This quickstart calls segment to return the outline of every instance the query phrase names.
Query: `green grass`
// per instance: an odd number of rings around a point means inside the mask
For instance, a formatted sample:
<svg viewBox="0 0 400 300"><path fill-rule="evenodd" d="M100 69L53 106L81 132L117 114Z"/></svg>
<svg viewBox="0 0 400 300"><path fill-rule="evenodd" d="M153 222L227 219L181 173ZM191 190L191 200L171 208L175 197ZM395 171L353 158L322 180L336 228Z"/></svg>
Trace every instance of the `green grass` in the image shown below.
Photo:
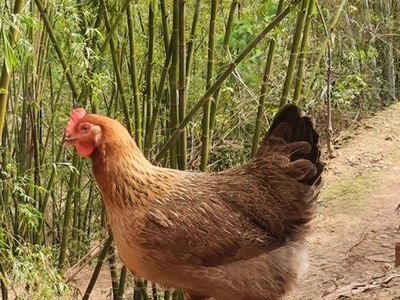
<svg viewBox="0 0 400 300"><path fill-rule="evenodd" d="M381 172L369 172L359 175L354 175L354 174L342 176L336 179L332 182L325 185L322 190L318 202L327 208L328 215L345 214L351 214L367 206L366 205L371 199L371 195L378 184L377 178L379 178Z"/></svg>

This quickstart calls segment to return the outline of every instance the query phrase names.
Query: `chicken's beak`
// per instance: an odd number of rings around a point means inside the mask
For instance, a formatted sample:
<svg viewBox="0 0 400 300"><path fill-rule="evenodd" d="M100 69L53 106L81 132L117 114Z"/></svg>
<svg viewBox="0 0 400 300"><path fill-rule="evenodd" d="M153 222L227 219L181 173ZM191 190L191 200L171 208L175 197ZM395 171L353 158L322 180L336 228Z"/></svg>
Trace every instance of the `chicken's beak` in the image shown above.
<svg viewBox="0 0 400 300"><path fill-rule="evenodd" d="M63 146L66 147L73 145L75 138L74 138L71 136L64 136L63 141Z"/></svg>

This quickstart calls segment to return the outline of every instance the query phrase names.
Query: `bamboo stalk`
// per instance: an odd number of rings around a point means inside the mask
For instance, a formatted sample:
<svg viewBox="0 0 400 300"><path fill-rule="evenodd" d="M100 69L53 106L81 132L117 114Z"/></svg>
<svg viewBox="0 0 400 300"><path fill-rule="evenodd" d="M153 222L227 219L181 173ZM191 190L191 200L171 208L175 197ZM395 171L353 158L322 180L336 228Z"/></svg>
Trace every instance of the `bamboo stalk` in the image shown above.
<svg viewBox="0 0 400 300"><path fill-rule="evenodd" d="M70 226L72 227L70 238L71 241L78 241L78 237L77 236L79 228L78 225L81 208L78 201L80 196L78 194L80 190L79 188L78 190L73 196L73 202L72 221ZM79 259L79 252L77 251L70 251L69 260L71 261L75 261ZM83 165L81 164L79 167L78 174L82 174L82 169ZM79 186L80 180L79 181L80 177L79 175L76 181L76 185Z"/></svg>
<svg viewBox="0 0 400 300"><path fill-rule="evenodd" d="M330 39L326 36L322 43L320 44L322 49L319 53L317 57L313 62L313 68L307 81L307 84L303 94L304 98L302 99L307 99L309 96L312 85L314 83L316 76L317 72L321 69L319 65L322 58L325 52L325 50ZM329 31L330 30L335 27L340 17L341 13L342 13L347 0L341 0L341 1L334 17L330 23L329 27Z"/></svg>
<svg viewBox="0 0 400 300"><path fill-rule="evenodd" d="M50 22L46 14L46 13L45 9L41 0L35 0L35 2L39 11L44 24L48 34L53 44L55 50L57 54L59 60L63 68L66 77L70 87L73 97L74 101L79 98L78 97L78 90L72 76L70 67L67 63L60 46L56 38Z"/></svg>
<svg viewBox="0 0 400 300"><path fill-rule="evenodd" d="M272 68L273 56L275 51L276 43L276 39L270 39L267 57L266 64L264 70L263 79L261 87L260 96L258 107L256 120L255 127L255 131L253 136L251 156L252 158L256 155L261 134L262 118L263 120L264 113L267 88L269 81L271 69ZM277 13L275 14L279 15L283 8L284 0L280 0L278 4Z"/></svg>
<svg viewBox="0 0 400 300"><path fill-rule="evenodd" d="M148 38L147 57L145 77L145 84L146 88L144 110L145 115L143 117L143 128L144 132L148 133L147 129L151 121L153 109L152 100L153 102L153 80L152 76L154 61L155 34L155 30L154 5L153 0L150 0L148 10Z"/></svg>
<svg viewBox="0 0 400 300"><path fill-rule="evenodd" d="M119 283L118 276L116 270L116 262L115 249L113 245L112 244L109 248L108 255L109 267L111 280L112 286L112 290L113 298L114 300L118 300L119 296Z"/></svg>
<svg viewBox="0 0 400 300"><path fill-rule="evenodd" d="M94 193L93 195L94 188L94 184L95 183L91 182L87 199L86 205L84 211L82 230L89 236L91 236L91 221L90 223L92 212L92 207L94 199Z"/></svg>
<svg viewBox="0 0 400 300"><path fill-rule="evenodd" d="M26 90L26 84L23 93L25 96L21 108L22 113L20 123L20 129L18 133L16 133L17 140L16 142L17 148L16 155L17 161L23 162L18 165L18 173L23 174L31 167L27 164L29 160L27 156L27 148L30 148L30 145L27 145L28 141L30 143L31 139L29 138L28 119L29 114L28 107L28 93ZM27 82L26 78L25 79Z"/></svg>
<svg viewBox="0 0 400 300"><path fill-rule="evenodd" d="M332 141L332 135L333 131L332 122L331 96L331 86L332 64L332 55L331 36L330 32L327 26L322 12L320 7L317 2L317 7L320 18L323 25L324 31L327 37L328 37L327 50L327 97L326 101L327 107L327 124L326 128L327 140L327 149L329 158L333 158L337 155L334 149Z"/></svg>
<svg viewBox="0 0 400 300"><path fill-rule="evenodd" d="M167 291L164 291L164 300L170 300L170 295L171 297L170 293L171 294L169 290L165 290Z"/></svg>
<svg viewBox="0 0 400 300"><path fill-rule="evenodd" d="M239 7L239 3L237 0L233 0L231 4L227 23L222 47L223 49L223 54L227 56L230 56L229 49L229 45L232 32L234 23L234 18L238 5ZM215 119L219 103L220 94L221 90L220 86L216 91L213 96L213 100L211 104L210 117L210 137L212 140L215 123ZM220 68L222 68L222 64L220 64Z"/></svg>
<svg viewBox="0 0 400 300"><path fill-rule="evenodd" d="M183 292L179 291L175 291L177 290L173 291L172 296L172 300L184 300L185 298Z"/></svg>
<svg viewBox="0 0 400 300"><path fill-rule="evenodd" d="M186 88L188 91L190 80L190 75L193 59L194 49L194 41L196 37L197 33L197 29L199 21L199 18L201 10L201 0L197 0L196 3L194 11L192 24L191 29L190 37L187 46L186 68Z"/></svg>
<svg viewBox="0 0 400 300"><path fill-rule="evenodd" d="M164 157L166 153L174 143L179 136L183 129L189 122L192 118L213 94L216 90L229 76L235 68L249 53L255 46L287 16L300 1L301 0L297 0L287 7L277 16L272 20L270 24L265 27L263 31L258 34L249 44L236 58L233 62L229 64L228 68L221 74L200 99L187 114L185 118L182 120L177 128L164 145L159 152L155 159L156 162L158 162Z"/></svg>
<svg viewBox="0 0 400 300"><path fill-rule="evenodd" d="M263 78L260 95L257 113L254 133L253 137L252 146L251 157L254 157L256 155L261 134L261 129L264 113L267 88L269 81L270 74L275 46L275 40L271 38L268 53L266 63L264 70Z"/></svg>
<svg viewBox="0 0 400 300"><path fill-rule="evenodd" d="M177 87L178 91L178 110L179 120L183 120L185 116L186 112L186 78L185 55L185 42L186 44L185 35L185 0L179 0L178 35L178 43L179 41L178 52L179 78ZM187 137L186 130L185 128L179 138L178 165L179 170L186 170L187 143L186 141Z"/></svg>
<svg viewBox="0 0 400 300"><path fill-rule="evenodd" d="M218 0L212 0L211 5L210 21L209 25L208 54L207 68L206 83L206 91L211 87L211 82L214 71L215 62L214 58L215 54L215 40L216 20L218 5ZM202 129L202 134L201 139L202 143L201 154L201 161L200 170L205 171L207 167L209 159L210 139L210 127L211 105L212 98L210 96L205 103L203 108Z"/></svg>
<svg viewBox="0 0 400 300"><path fill-rule="evenodd" d="M283 89L282 98L281 96L280 106L285 105L288 101L288 99L294 77L295 69L299 53L298 52L300 47L302 34L304 26L305 21L306 9L308 5L309 0L302 0L302 4L299 12L297 18L295 29L290 56L289 63Z"/></svg>
<svg viewBox="0 0 400 300"><path fill-rule="evenodd" d="M178 33L179 23L179 0L173 0L173 31L171 41L172 45L172 49L171 66L169 71L170 93L170 130L171 134L176 131L177 126L179 122L178 115L178 105L177 84L176 79L177 81L178 63L178 49L179 37ZM178 167L177 158L177 144L175 139L174 144L170 149L170 162L171 168L175 169ZM184 131L182 130L178 136Z"/></svg>
<svg viewBox="0 0 400 300"><path fill-rule="evenodd" d="M169 43L170 39L168 33L169 33L169 29L168 22L169 16L167 11L166 6L165 0L160 0L160 6L162 18L163 37L164 45L165 52L167 53L169 48Z"/></svg>
<svg viewBox="0 0 400 300"><path fill-rule="evenodd" d="M118 289L117 300L122 300L126 284L127 269L124 265L121 269L120 276L120 280L118 285Z"/></svg>
<svg viewBox="0 0 400 300"><path fill-rule="evenodd" d="M129 0L125 0L118 14L114 19L115 20L113 24L111 26L110 22L107 29L107 35L103 43L100 48L100 53L103 53L108 45L112 39L113 34L114 34L116 29L123 18L123 16L131 1ZM104 7L105 9L105 6L103 2Z"/></svg>
<svg viewBox="0 0 400 300"><path fill-rule="evenodd" d="M46 135L45 143L43 143L44 130L43 107L41 99L45 96L42 95L45 80L39 80L45 77L45 73L48 68L47 60L48 58L48 51L50 43L49 35L41 28L35 40L33 29L32 28L31 38L36 44L34 49L36 60L32 61L33 68L37 70L37 75L33 70L30 76L33 88L33 99L37 99L37 103L33 107L33 116L37 118L37 120L31 119L33 147L34 161L34 185L38 187L43 185L41 177L43 174L41 168L43 164L43 160L46 150L46 144L51 134ZM42 205L44 192L36 188L34 191L37 205L35 206L38 208ZM33 231L31 234L31 242L33 242L36 235L41 233L38 231ZM35 4L32 1L30 5L30 10L34 11ZM46 217L44 216L38 220L42 220ZM52 115L52 120L54 119Z"/></svg>
<svg viewBox="0 0 400 300"><path fill-rule="evenodd" d="M3 134L3 132L6 115L8 99L8 90L11 76L12 72L12 66L7 66L5 58L3 61L1 76L0 79L0 138ZM11 26L10 31L10 39L9 43L11 48L14 47L19 36L18 31L15 27ZM16 0L14 5L13 14L16 15L20 14L24 5L24 0Z"/></svg>
<svg viewBox="0 0 400 300"><path fill-rule="evenodd" d="M134 298L135 300L138 299L149 300L149 297L147 293L145 281L144 283L143 279L135 279L135 283Z"/></svg>
<svg viewBox="0 0 400 300"><path fill-rule="evenodd" d="M140 105L138 78L136 66L135 42L133 22L133 18L130 4L128 5L126 10L127 14L128 31L129 43L129 50L130 76L134 101L134 109L135 131L135 140L140 150L143 144L142 135L142 123Z"/></svg>
<svg viewBox="0 0 400 300"><path fill-rule="evenodd" d="M53 164L53 167L49 177L47 187L46 185L46 190L43 196L43 200L40 207L39 208L39 212L43 215L44 215L47 207L48 202L50 198L51 192L53 189L55 181L57 170L55 166ZM43 228L44 219L39 219L38 231L36 235L34 236L33 243L36 244L40 243L43 236L41 235ZM60 145L55 159L56 162L60 161L61 156L64 149L64 148L61 143ZM74 163L73 166L75 166Z"/></svg>
<svg viewBox="0 0 400 300"><path fill-rule="evenodd" d="M64 217L62 231L61 241L60 246L60 250L58 266L59 269L63 269L65 267L65 263L68 244L68 236L70 232L71 213L72 201L74 193L75 188L77 183L78 174L75 170L70 174L69 184L69 188L65 202ZM72 166L77 166L79 158L75 151L72 162Z"/></svg>
<svg viewBox="0 0 400 300"><path fill-rule="evenodd" d="M121 102L125 119L126 127L130 134L133 134L130 115L128 102L126 98L122 80L121 70L119 65L117 53L114 42L110 37L109 42L114 70L117 84L117 88ZM100 0L100 4L101 4L104 10L103 16L106 28L109 33L111 29L111 26L108 15L104 0Z"/></svg>
<svg viewBox="0 0 400 300"><path fill-rule="evenodd" d="M0 280L0 284L2 299L4 300L8 300L8 293L7 284L6 279L7 281L7 275L5 271L5 269L3 265L2 261L0 261L0 275L1 273Z"/></svg>
<svg viewBox="0 0 400 300"><path fill-rule="evenodd" d="M172 48L172 42L170 42L168 50L165 59L163 68L161 74L160 80L158 85L154 108L151 121L149 126L145 144L144 154L146 158L149 158L153 138L155 131L155 127L158 116L161 103L165 88L164 88L167 76L169 69L169 65L171 60Z"/></svg>
<svg viewBox="0 0 400 300"><path fill-rule="evenodd" d="M293 98L293 102L296 103L299 101L302 88L305 70L305 64L308 46L308 42L310 30L311 22L314 12L315 4L315 0L309 0L309 2L305 21L303 33L303 38L301 43L298 68L294 94Z"/></svg>
<svg viewBox="0 0 400 300"><path fill-rule="evenodd" d="M92 97L93 92L92 81L98 68L98 64L92 62L93 56L86 50L85 55L88 62L89 60L89 65L86 70L87 74L87 79L83 81L80 93L78 98L76 102L83 106L86 106L87 99L90 98L91 102L91 108L93 113L98 113L98 102L96 97ZM99 40L95 38L88 39L85 34L86 30L85 28L82 28L82 34L86 41L86 49L92 49L99 47ZM101 24L102 16L104 12L104 8L102 5L98 5L96 17L93 27L93 29L99 29ZM106 46L109 40L106 37L106 42L102 44ZM86 13L82 11L82 16ZM120 17L115 22L119 22ZM111 36L110 32L107 37ZM105 48L101 51L103 51L107 48Z"/></svg>
<svg viewBox="0 0 400 300"><path fill-rule="evenodd" d="M153 282L152 285L152 294L153 300L158 300L157 290L157 286L156 283Z"/></svg>
<svg viewBox="0 0 400 300"><path fill-rule="evenodd" d="M12 221L13 209L11 201L12 197L11 196L11 187L7 187L1 189L0 196L0 205L3 210L3 217L2 224L5 231L12 233L13 222ZM2 151L1 155L1 159L0 163L1 163L2 170L6 170L6 167L10 160L11 147L9 130L8 129L7 123L5 123L4 132L6 133L0 138L3 146L6 151ZM9 236L5 237L3 242L10 248L13 249L14 247L14 239ZM7 293L7 288L4 282L2 282L2 294L3 292L3 288L5 289L4 293ZM5 268L5 266L2 267Z"/></svg>
<svg viewBox="0 0 400 300"><path fill-rule="evenodd" d="M41 45L38 56L38 64L40 67L39 75L38 78L44 78L47 70L49 69L46 62L48 56L48 52L50 44L50 40L47 34L42 33L39 43ZM55 114L52 114L50 122L49 130L52 134L47 134L42 148L43 149L41 158L40 159L40 164L43 165L45 160L46 149L54 149L48 146L50 142L50 137L54 138L54 134ZM43 89L45 80L36 80L36 90L40 91L40 94ZM52 87L51 89L50 98L53 103ZM51 75L50 78L51 81Z"/></svg>

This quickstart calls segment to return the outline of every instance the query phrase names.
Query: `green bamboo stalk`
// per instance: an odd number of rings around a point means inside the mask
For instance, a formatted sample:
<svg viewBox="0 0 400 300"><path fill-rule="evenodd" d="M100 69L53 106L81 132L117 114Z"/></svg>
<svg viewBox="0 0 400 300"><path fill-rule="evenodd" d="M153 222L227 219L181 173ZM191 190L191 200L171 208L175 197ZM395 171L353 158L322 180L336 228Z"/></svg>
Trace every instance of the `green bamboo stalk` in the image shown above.
<svg viewBox="0 0 400 300"><path fill-rule="evenodd" d="M160 6L162 18L162 27L163 29L162 34L163 32L164 48L166 53L168 52L170 39L168 33L169 35L169 17L168 12L166 8L166 5L165 0L160 0Z"/></svg>
<svg viewBox="0 0 400 300"><path fill-rule="evenodd" d="M172 49L171 66L169 71L170 93L170 130L171 134L175 131L179 122L178 109L177 81L178 65L178 53L179 37L178 33L179 27L179 0L173 0L173 29L171 41L172 45ZM177 160L177 144L174 140L175 145L170 149L170 160L171 168L175 169L178 167ZM183 132L182 130L179 135Z"/></svg>
<svg viewBox="0 0 400 300"><path fill-rule="evenodd" d="M178 52L179 78L177 89L178 89L178 108L179 120L183 120L185 116L186 112L186 78L185 55L185 42L186 44L185 35L185 0L179 0L179 9L178 32L178 39L179 43ZM187 143L186 141L187 137L186 130L185 128L179 138L178 165L179 170L186 170Z"/></svg>
<svg viewBox="0 0 400 300"><path fill-rule="evenodd" d="M184 300L185 298L183 292L179 291L175 291L177 290L173 291L172 296L172 300Z"/></svg>
<svg viewBox="0 0 400 300"><path fill-rule="evenodd" d="M6 232L12 233L13 222L12 221L13 209L11 201L12 200L11 193L11 187L7 185L0 191L0 206L4 214L0 215L1 219L1 223L3 227ZM7 151L2 151L1 156L1 164L2 170L5 170L7 165L11 160L10 153L12 152L11 149L10 136L7 124L6 122L4 129L5 134L1 137L4 148ZM14 249L14 243L15 241L11 235L4 237L3 243L9 247L9 248ZM2 293L7 293L7 289L6 282L2 282ZM3 292L3 284L5 289ZM3 278L6 279L5 275ZM5 269L5 266L2 267Z"/></svg>
<svg viewBox="0 0 400 300"><path fill-rule="evenodd" d="M207 70L206 81L206 91L211 87L211 82L214 71L215 62L214 58L215 54L215 41L216 19L218 7L218 0L212 0L211 5L210 21L209 25L208 54ZM201 139L202 143L201 154L201 161L200 170L205 171L207 167L209 159L210 139L210 125L211 103L211 96L205 103L203 108L202 129L202 134Z"/></svg>
<svg viewBox="0 0 400 300"><path fill-rule="evenodd" d="M165 59L163 68L161 74L160 80L158 85L154 108L151 121L149 126L145 144L144 154L146 158L149 158L151 147L153 141L153 137L155 132L155 127L159 112L163 95L164 95L165 88L164 88L167 76L169 69L169 65L171 60L172 48L172 42L170 42L167 53Z"/></svg>
<svg viewBox="0 0 400 300"><path fill-rule="evenodd" d="M70 176L69 184L69 188L65 202L64 217L60 247L60 250L58 266L59 269L63 269L65 265L66 256L68 244L68 236L70 232L71 213L72 201L74 193L75 188L77 183L78 173L74 169ZM72 161L72 165L76 167L78 163L79 158L76 152L74 152L73 160Z"/></svg>
<svg viewBox="0 0 400 300"><path fill-rule="evenodd" d="M326 94L327 98L326 100L327 108L326 106L327 111L326 118L326 129L327 139L326 137L328 157L333 158L337 156L337 154L333 146L332 139L333 130L332 123L332 119L331 96L331 92L332 58L331 34L331 33L326 24L320 5L317 2L316 4L318 11L325 33L328 38L327 51L327 80L326 78L327 84L327 90Z"/></svg>
<svg viewBox="0 0 400 300"><path fill-rule="evenodd" d="M0 138L3 134L3 132L6 115L8 99L8 91L10 80L12 73L12 66L7 66L5 59L4 58L2 66L2 70L0 80ZM19 35L17 30L13 25L10 29L10 39L9 43L11 48L14 48ZM24 5L24 0L16 0L14 5L13 14L16 15L20 14Z"/></svg>
<svg viewBox="0 0 400 300"><path fill-rule="evenodd" d="M169 290L165 290L167 291L164 291L164 300L170 300L171 292Z"/></svg>
<svg viewBox="0 0 400 300"><path fill-rule="evenodd" d="M134 298L135 300L138 299L149 300L149 297L147 293L147 289L146 284L143 279L135 279L135 283Z"/></svg>
<svg viewBox="0 0 400 300"><path fill-rule="evenodd" d="M28 108L27 97L25 97L22 103L21 109L22 115L21 113L20 128L21 128L18 133L16 133L17 140L16 141L16 160L22 162L18 166L18 173L23 174L29 169L27 153L26 149L31 147L30 145L26 145L26 142L31 139L28 139L28 119L29 113ZM28 91L26 90L27 86L25 85L23 93L26 96L28 95Z"/></svg>
<svg viewBox="0 0 400 300"><path fill-rule="evenodd" d="M192 23L190 36L189 40L187 44L187 48L186 67L186 88L188 91L190 80L190 75L193 59L194 49L194 41L196 37L197 33L197 29L199 21L199 18L201 10L201 0L197 0L196 3L194 11L193 19Z"/></svg>
<svg viewBox="0 0 400 300"><path fill-rule="evenodd" d="M82 230L88 235L86 236L91 236L91 221L90 223L91 217L92 208L94 197L93 193L94 191L94 186L93 182L90 183L89 192L87 198L86 205L84 211L83 221Z"/></svg>
<svg viewBox="0 0 400 300"><path fill-rule="evenodd" d="M114 70L117 84L117 88L121 101L127 129L131 135L133 133L130 115L128 102L126 98L124 89L123 87L121 71L119 64L118 57L114 42L112 38L110 38L109 42ZM107 32L110 32L111 26L108 15L104 0L100 0L100 3L104 9L103 16Z"/></svg>
<svg viewBox="0 0 400 300"><path fill-rule="evenodd" d="M87 79L83 81L81 86L81 90L78 98L76 102L82 106L86 106L87 100L90 100L93 114L98 112L98 103L97 98L92 97L93 92L92 81L97 69L99 68L98 64L92 62L94 56L90 55L86 50L85 54L87 61L89 61L89 66L86 71L87 71ZM87 39L85 35L86 28L82 28L81 33L82 36L85 37L87 49L95 49L99 47L99 42L98 38L93 38ZM103 6L98 4L98 9L95 21L92 28L95 29L99 29L102 21L102 17L104 10ZM105 43L104 41L103 46L108 44L109 41L107 37ZM122 18L117 18L116 22L118 22ZM86 13L81 10L81 14L83 15ZM106 36L113 36L110 33ZM106 49L104 47L103 51Z"/></svg>
<svg viewBox="0 0 400 300"><path fill-rule="evenodd" d="M34 98L40 98L37 96L42 94L43 87L45 83L45 80L39 80L45 77L45 73L48 68L47 57L48 59L48 52L50 44L50 39L48 34L41 28L38 34L39 38L36 40L38 41L36 46L37 50L36 49L37 57L36 62L37 70L36 74L32 74L32 78L34 78L35 86L35 94ZM32 12L34 4L32 2L31 7Z"/></svg>
<svg viewBox="0 0 400 300"><path fill-rule="evenodd" d="M175 142L184 128L198 111L206 102L220 86L229 76L235 68L237 64L239 64L259 42L283 20L293 9L295 7L299 4L300 0L294 1L277 16L273 19L269 25L265 27L263 31L258 34L249 44L236 58L233 62L229 64L228 68L219 76L213 84L187 114L185 118L181 121L179 125L175 131L161 149L155 159L156 162L158 162L164 157L166 153Z"/></svg>
<svg viewBox="0 0 400 300"><path fill-rule="evenodd" d="M113 24L111 26L110 22L107 31L107 35L101 47L100 48L100 53L103 53L110 42L115 31L119 24L123 18L123 16L131 1L132 0L125 0L120 10L117 15L114 19L115 20Z"/></svg>
<svg viewBox="0 0 400 300"><path fill-rule="evenodd" d="M95 284L97 280L102 266L105 258L111 245L113 241L113 235L109 231L109 236L106 241L101 252L98 257L98 260L96 266L89 283L82 300L88 300L90 296Z"/></svg>
<svg viewBox="0 0 400 300"><path fill-rule="evenodd" d="M145 77L145 84L146 88L144 110L145 114L143 117L143 128L144 132L148 133L147 129L151 121L153 109L152 105L153 97L153 77L152 73L153 73L154 58L155 36L155 29L154 6L153 0L150 0L148 10L148 34L147 59Z"/></svg>
<svg viewBox="0 0 400 300"><path fill-rule="evenodd" d="M118 285L118 289L117 300L122 300L126 284L127 269L124 265L121 269L120 276L120 280Z"/></svg>
<svg viewBox="0 0 400 300"><path fill-rule="evenodd" d="M43 97L42 92L45 81L40 78L44 78L44 74L48 67L46 62L48 53L49 39L48 35L42 30L40 30L40 34L36 38L36 44L34 47L37 59L32 62L32 67L37 70L37 74L33 74L36 72L31 71L30 80L32 83L33 89L33 99L36 99L36 103L32 107L32 115L31 122L33 151L34 167L33 171L34 183L36 187L42 186L42 173L41 169L43 162L43 158L45 151L43 140L44 133L43 131L44 123L42 111L43 111L42 101ZM35 187L33 199L36 199L37 207L42 206L43 196L43 192ZM38 231L32 230L31 235L31 243L34 240L36 235L39 234ZM31 11L34 11L35 4L32 2L30 6ZM30 33L31 39L34 40L33 29ZM43 217L38 219L44 219L44 214Z"/></svg>
<svg viewBox="0 0 400 300"><path fill-rule="evenodd" d="M310 30L311 22L314 12L315 4L315 0L309 0L309 2L305 21L303 33L303 38L301 43L298 69L297 74L293 99L293 103L297 103L299 100L303 84L304 75L305 71L305 64L308 46L308 42Z"/></svg>
<svg viewBox="0 0 400 300"><path fill-rule="evenodd" d="M55 50L57 54L59 60L63 68L66 77L70 87L73 97L73 98L75 102L78 97L78 90L72 76L70 67L67 63L61 50L61 48L56 38L51 24L46 13L46 11L41 0L35 0L35 2L40 13L40 15L42 19L47 32L53 44Z"/></svg>
<svg viewBox="0 0 400 300"><path fill-rule="evenodd" d="M325 52L325 50L329 41L329 37L326 36L321 44L321 50L318 55L316 59L313 62L313 68L307 81L307 84L303 94L303 99L308 99L310 92L312 86L315 80L316 76L316 75L320 69L320 62ZM335 27L342 13L347 0L341 0L341 1L335 15L330 24L328 29L331 30Z"/></svg>
<svg viewBox="0 0 400 300"><path fill-rule="evenodd" d="M114 300L118 300L119 296L118 295L119 287L119 283L118 276L116 270L116 262L115 249L113 245L112 244L109 248L108 255L109 267L111 280L112 286L112 290L113 298Z"/></svg>
<svg viewBox="0 0 400 300"><path fill-rule="evenodd" d="M79 229L78 225L80 213L81 213L81 208L79 204L80 195L79 194L81 189L78 190L78 191L74 193L73 198L73 208L74 208L72 212L72 228L70 238L71 241L77 241L78 239L77 234L78 236ZM69 259L70 261L74 261L78 259L79 257L79 250L77 251L70 251ZM78 174L82 174L82 172L83 164L80 164L78 172ZM76 181L77 186L79 186L81 181L79 175ZM73 246L77 245L73 242Z"/></svg>
<svg viewBox="0 0 400 300"><path fill-rule="evenodd" d="M234 17L239 3L237 0L233 0L231 4L231 5L226 26L224 39L223 44L223 51L224 55L230 55L229 50L229 45L232 31L234 23ZM215 123L215 119L218 107L221 89L221 87L216 90L216 91L213 96L214 100L211 104L210 121L210 136L212 140L214 128ZM222 62L219 67L222 68Z"/></svg>
<svg viewBox="0 0 400 300"><path fill-rule="evenodd" d="M233 27L234 23L234 19L237 8L238 8L239 2L238 0L233 0L231 4L227 22L226 25L224 38L223 45L223 49L226 53L229 49L229 45L231 37Z"/></svg>
<svg viewBox="0 0 400 300"><path fill-rule="evenodd" d="M158 300L157 287L156 283L152 283L152 294L153 300Z"/></svg>
<svg viewBox="0 0 400 300"><path fill-rule="evenodd" d="M1 276L0 277L0 284L2 299L4 300L8 300L8 296L7 281L7 275L5 271L5 269L3 265L2 261L0 261L0 272Z"/></svg>
<svg viewBox="0 0 400 300"><path fill-rule="evenodd" d="M43 215L44 215L47 207L47 205L51 195L51 191L53 191L57 171L56 167L53 163L53 167L50 174L48 178L48 181L41 205L39 207L39 212ZM33 239L33 243L38 245L41 241L43 237L43 230L44 218L40 218L42 219L39 219L38 230L36 234ZM62 144L63 143L60 143L58 149L54 162L59 162L64 149L65 149ZM51 124L55 123L54 122L55 114L53 114ZM60 88L60 92L58 95L57 100L60 98L61 94L61 90ZM42 160L43 161L44 160L44 156L43 155ZM58 103L58 101L55 102Z"/></svg>
<svg viewBox="0 0 400 300"><path fill-rule="evenodd" d="M126 10L127 12L128 31L129 43L129 50L130 76L133 93L134 103L134 108L135 130L135 140L140 150L143 143L142 136L142 123L140 105L138 78L136 66L135 41L134 33L133 18L131 8L129 4Z"/></svg>
<svg viewBox="0 0 400 300"><path fill-rule="evenodd" d="M42 174L41 170L39 154L41 153L42 137L43 137L42 128L43 121L41 115L39 111L41 108L41 102L37 101L36 105L32 105L32 111L30 120L32 131L31 137L32 137L33 166L33 186L37 187L42 186L41 174ZM42 201L42 193L39 189L35 188L33 190L33 197L39 205ZM37 99L41 99L42 95L35 93ZM32 237L34 236L35 230L32 229L30 235Z"/></svg>
<svg viewBox="0 0 400 300"><path fill-rule="evenodd" d="M261 134L261 129L264 113L267 88L269 81L270 74L272 66L274 52L275 52L276 43L276 39L272 38L269 43L268 53L265 68L264 67L263 81L261 87L260 97L259 101L257 114L255 126L255 131L253 137L251 157L254 157L257 152L260 138ZM278 6L276 15L279 15L283 8L284 0L280 0Z"/></svg>
<svg viewBox="0 0 400 300"><path fill-rule="evenodd" d="M267 87L269 82L270 74L275 46L275 40L271 38L268 53L266 63L264 70L263 78L260 95L257 113L254 133L253 137L252 146L251 157L254 157L256 155L261 134L261 126L263 122L265 101L266 99Z"/></svg>
<svg viewBox="0 0 400 300"><path fill-rule="evenodd" d="M302 4L300 10L298 14L295 28L295 32L293 38L291 52L290 56L289 63L283 88L283 91L280 103L280 106L282 106L288 102L289 93L290 93L293 80L294 79L295 69L297 62L303 29L305 20L306 10L307 9L309 0L302 0Z"/></svg>

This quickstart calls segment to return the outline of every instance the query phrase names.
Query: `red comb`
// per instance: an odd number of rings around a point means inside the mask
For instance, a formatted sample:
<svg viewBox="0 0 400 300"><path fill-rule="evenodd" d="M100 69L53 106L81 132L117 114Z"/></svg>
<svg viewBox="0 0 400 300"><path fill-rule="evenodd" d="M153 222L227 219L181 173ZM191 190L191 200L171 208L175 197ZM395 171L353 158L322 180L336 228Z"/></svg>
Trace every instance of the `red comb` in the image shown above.
<svg viewBox="0 0 400 300"><path fill-rule="evenodd" d="M66 134L67 136L71 135L75 128L78 121L86 115L86 112L84 108L77 108L72 111L71 115L66 128Z"/></svg>

